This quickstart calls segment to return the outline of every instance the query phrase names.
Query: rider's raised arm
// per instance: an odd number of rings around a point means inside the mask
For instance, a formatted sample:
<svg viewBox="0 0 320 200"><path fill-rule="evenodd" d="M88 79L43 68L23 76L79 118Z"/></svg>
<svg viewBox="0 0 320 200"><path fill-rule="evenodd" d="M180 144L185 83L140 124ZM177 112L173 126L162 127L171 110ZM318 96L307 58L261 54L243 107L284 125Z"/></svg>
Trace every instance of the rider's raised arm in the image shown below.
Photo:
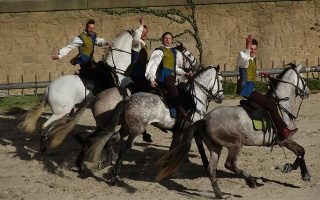
<svg viewBox="0 0 320 200"><path fill-rule="evenodd" d="M240 52L238 55L236 63L236 66L240 68L247 68L249 63L248 60L249 62L250 56L250 49L246 49L246 50Z"/></svg>
<svg viewBox="0 0 320 200"><path fill-rule="evenodd" d="M148 63L146 67L146 69L145 76L147 80L151 81L155 81L156 79L156 74L158 67L160 64L162 60L163 56L164 55L162 50L155 50L152 54Z"/></svg>
<svg viewBox="0 0 320 200"><path fill-rule="evenodd" d="M140 52L141 48L141 37L143 30L144 26L145 25L141 24L138 29L136 29L133 33L132 49L133 51Z"/></svg>
<svg viewBox="0 0 320 200"><path fill-rule="evenodd" d="M60 50L58 55L59 59L60 59L65 56L73 49L83 44L83 41L77 36L75 37L74 37L73 41L66 46Z"/></svg>

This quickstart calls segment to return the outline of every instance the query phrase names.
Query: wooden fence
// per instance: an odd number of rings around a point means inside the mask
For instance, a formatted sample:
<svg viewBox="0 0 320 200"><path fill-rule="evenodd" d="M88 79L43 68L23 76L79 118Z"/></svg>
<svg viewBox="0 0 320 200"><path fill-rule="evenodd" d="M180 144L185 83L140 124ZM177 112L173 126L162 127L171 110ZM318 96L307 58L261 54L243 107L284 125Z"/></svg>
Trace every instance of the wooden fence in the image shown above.
<svg viewBox="0 0 320 200"><path fill-rule="evenodd" d="M24 77L25 76L21 75L21 82L17 83L18 82L12 83L10 81L10 77L8 74L7 79L7 83L4 84L0 84L0 97L9 96L10 96L10 90L21 90L21 95L30 94L30 92L25 92L26 89L34 89L32 93L36 95L40 94L38 89L46 88L49 85L52 80L51 79L51 75L50 71L48 75L49 79L48 81L44 81L38 82L38 79L36 74L34 77L34 82L24 82ZM316 66L310 66L309 68L306 62L306 67L303 68L301 72L306 74L305 78L308 78L319 79L320 71L320 65ZM237 80L239 76L239 72L237 71L226 71L226 65L224 65L221 69L221 73L224 78L227 79L229 78L230 81ZM283 67L281 68L274 68L273 62L271 68L263 69L261 64L259 69L257 70L266 72L272 75L278 74L282 72L284 67L286 66L284 61L283 63ZM264 81L267 79L262 77L261 76L260 81ZM61 75L64 75L63 71Z"/></svg>

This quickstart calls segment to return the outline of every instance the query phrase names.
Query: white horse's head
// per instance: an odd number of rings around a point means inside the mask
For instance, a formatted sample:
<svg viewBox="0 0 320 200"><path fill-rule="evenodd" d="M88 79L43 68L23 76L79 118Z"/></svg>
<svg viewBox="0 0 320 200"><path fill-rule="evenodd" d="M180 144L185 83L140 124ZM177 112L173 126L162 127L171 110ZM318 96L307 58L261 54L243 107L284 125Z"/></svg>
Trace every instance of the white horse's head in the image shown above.
<svg viewBox="0 0 320 200"><path fill-rule="evenodd" d="M112 47L110 51L105 55L105 59L104 62L106 62L109 66L114 67L119 71L120 71L124 72L130 64L131 62L131 53L132 43L133 39L131 31L124 31L114 37L112 41Z"/></svg>
<svg viewBox="0 0 320 200"><path fill-rule="evenodd" d="M182 56L182 61L181 65L182 65L184 69L188 69L194 71L192 72L196 72L198 69L198 65L197 60L191 52L184 47L182 43L178 43L180 44L175 47L175 49L179 50L177 52L177 56ZM178 55L179 54L181 55Z"/></svg>
<svg viewBox="0 0 320 200"><path fill-rule="evenodd" d="M281 73L275 78L271 79L273 83L273 86L275 90L275 95L278 95L279 98L292 97L300 96L303 99L308 97L310 93L310 91L305 82L303 74L301 73L302 65L303 64L301 64L297 66L294 64L289 64L289 66Z"/></svg>
<svg viewBox="0 0 320 200"><path fill-rule="evenodd" d="M221 74L219 73L220 69L220 65L214 66L213 65L205 68L200 69L194 76L194 80L195 84L199 86L199 87L206 95L207 99L213 100L217 103L222 103L223 99L224 99L223 86L223 78Z"/></svg>

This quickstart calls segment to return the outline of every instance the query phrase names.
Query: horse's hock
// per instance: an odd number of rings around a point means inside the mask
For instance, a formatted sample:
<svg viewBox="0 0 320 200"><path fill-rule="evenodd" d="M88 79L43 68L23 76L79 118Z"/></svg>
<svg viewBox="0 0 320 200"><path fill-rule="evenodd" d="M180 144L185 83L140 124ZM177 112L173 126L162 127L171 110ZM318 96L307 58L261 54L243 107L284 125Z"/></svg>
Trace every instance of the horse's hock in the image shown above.
<svg viewBox="0 0 320 200"><path fill-rule="evenodd" d="M217 4L207 1L203 1L207 5L196 5L196 18L203 51L203 63L226 64L226 70L234 70L234 64L238 52L244 48L244 39L246 35L251 34L258 39L259 43L258 57L265 69L271 67L271 61L274 61L275 66L282 66L283 61L290 62L297 61L297 63L308 59L308 65L317 65L320 40L319 33L315 27L319 16L320 4L318 0L310 1L272 1L240 3ZM8 74L11 82L21 82L21 75L24 75L24 82L33 82L36 74L39 81L49 80L49 71L53 80L62 74L60 73L71 74L78 69L69 64L70 59L77 54L77 49L70 52L68 56L57 62L51 61L51 56L57 54L59 49L63 47L71 41L73 37L82 31L88 18L96 19L96 31L99 36L109 40L123 30L138 27L138 18L141 14L110 15L93 9L79 10L54 11L34 12L26 12L19 10L5 10L1 5L6 3L0 2L1 11L0 18L1 29L0 33L2 40L1 48L2 58L0 62L0 83L6 83ZM171 31L175 35L182 32L186 29L193 31L189 23L179 24L168 19L145 14L145 22L149 27L149 38L159 38L164 31ZM198 53L195 40L186 34L178 38L194 55ZM180 10L185 14L190 14L190 7L186 6L171 7L168 1L164 1L160 7L150 7L154 9L165 9L174 8ZM104 48L96 48L95 60L100 60L104 52ZM148 42L150 53L160 42ZM63 6L70 6L69 2ZM9 8L10 3L5 4ZM78 1L79 6L82 1ZM79 9L75 5L74 9Z"/></svg>

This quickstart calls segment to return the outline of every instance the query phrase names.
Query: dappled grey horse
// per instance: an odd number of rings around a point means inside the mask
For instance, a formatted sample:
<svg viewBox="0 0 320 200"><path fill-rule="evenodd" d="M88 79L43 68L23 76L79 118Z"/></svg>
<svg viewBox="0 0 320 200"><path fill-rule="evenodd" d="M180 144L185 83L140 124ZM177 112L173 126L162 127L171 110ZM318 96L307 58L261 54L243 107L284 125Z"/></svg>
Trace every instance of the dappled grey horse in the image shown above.
<svg viewBox="0 0 320 200"><path fill-rule="evenodd" d="M127 96L131 94L129 89L120 87L114 87L109 89L108 89L101 92L96 96L92 103L92 111L96 122L97 130L93 133L95 133L101 129L104 129L108 123L107 122L111 120L113 110L120 101ZM67 134L71 132L76 124L78 120L82 115L87 105L83 103L83 105L79 107L77 111L73 114L56 121L55 125L45 136L46 139L41 141L41 150L44 152L51 148L59 145L63 141ZM186 49L181 43L175 48L178 50L176 55L177 57L177 67L178 67L186 71L190 70L194 73L196 73L200 67L196 59L191 52ZM177 78L179 82L185 82L186 78L182 76L178 76ZM131 78L126 76L127 82L132 82Z"/></svg>
<svg viewBox="0 0 320 200"><path fill-rule="evenodd" d="M120 150L116 164L114 168L114 178L119 173L123 158L123 154L132 148L137 137L144 132L148 124L151 124L162 129L171 130L173 129L176 121L176 119L171 117L168 106L165 104L160 96L154 94L141 92L132 95L118 103L113 112L113 116L111 120L105 121L106 127L105 131L102 132L94 137L83 153L84 161L96 162L99 160L101 152L106 143L114 133L117 126L120 122L121 128L119 131L122 136L128 135L128 139L123 144ZM196 73L187 85L186 90L189 90L196 105L196 109L191 118L192 123L202 118L206 113L208 104L211 99L218 103L221 103L224 97L222 87L222 77L219 73L219 67L209 66L211 67L204 68ZM83 162L81 167L85 167L86 162Z"/></svg>
<svg viewBox="0 0 320 200"><path fill-rule="evenodd" d="M236 174L244 178L250 187L256 187L256 181L250 174L236 167L236 161L243 145L250 146L268 146L275 142L285 147L294 152L297 157L293 164L287 164L281 169L284 173L300 167L302 178L304 180L310 180L311 177L307 169L304 158L305 153L304 148L299 145L291 139L286 139L282 142L278 143L277 136L272 132L267 132L257 131L253 128L252 121L244 109L239 106L222 106L214 109L210 112L201 120L195 123L186 130L182 138L178 143L178 147L173 149L159 160L166 166L159 174L157 178L158 181L170 174L177 168L190 149L192 138L195 137L198 147L202 146L201 157L205 168L209 175L212 185L216 197L222 198L223 194L220 189L217 182L216 175L217 164L221 151L222 147L228 148L228 156L224 166ZM297 96L301 96L302 100L309 95L309 90L305 83L303 76L300 72L302 66L289 65L277 78L271 78L269 93L277 102L284 120L289 127L295 127L295 120L298 114L294 115L294 103ZM202 144L202 140L210 151L210 161L208 161L204 153L204 149Z"/></svg>

